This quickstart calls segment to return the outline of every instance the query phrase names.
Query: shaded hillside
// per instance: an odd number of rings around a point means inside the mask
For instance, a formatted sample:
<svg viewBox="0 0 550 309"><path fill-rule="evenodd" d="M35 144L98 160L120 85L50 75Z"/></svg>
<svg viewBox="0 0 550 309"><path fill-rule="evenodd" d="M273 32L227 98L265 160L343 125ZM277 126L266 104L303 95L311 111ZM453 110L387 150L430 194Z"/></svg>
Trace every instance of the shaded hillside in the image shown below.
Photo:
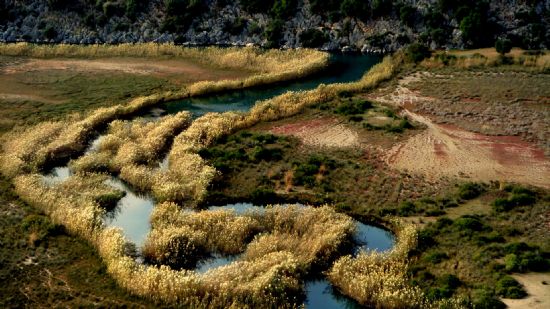
<svg viewBox="0 0 550 309"><path fill-rule="evenodd" d="M378 0L240 0L113 0L1 0L0 5L0 41L9 42L15 41L85 43L112 43L157 41L195 44L242 45L251 44L272 47L312 47L332 50L392 51L413 41L420 41L434 48L462 48L492 46L497 38L509 38L514 45L529 49L549 48L550 1L522 0L515 1L437 0L404 0L400 1Z"/></svg>

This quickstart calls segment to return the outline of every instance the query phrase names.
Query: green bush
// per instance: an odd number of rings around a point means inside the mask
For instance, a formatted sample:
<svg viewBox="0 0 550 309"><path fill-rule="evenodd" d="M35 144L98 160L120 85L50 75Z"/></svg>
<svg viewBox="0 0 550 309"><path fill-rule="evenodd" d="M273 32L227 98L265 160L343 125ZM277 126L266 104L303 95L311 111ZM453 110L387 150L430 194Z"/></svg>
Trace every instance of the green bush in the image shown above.
<svg viewBox="0 0 550 309"><path fill-rule="evenodd" d="M456 219L453 224L455 226L460 230L463 231L481 231L485 229L486 228L484 224L477 218L469 216L463 216L463 217Z"/></svg>
<svg viewBox="0 0 550 309"><path fill-rule="evenodd" d="M252 191L250 196L251 200L251 202L257 205L264 205L273 204L277 202L277 196L275 192L271 189L269 188L259 187Z"/></svg>
<svg viewBox="0 0 550 309"><path fill-rule="evenodd" d="M484 288L475 290L472 299L471 304L473 308L480 309L504 309L507 307L494 293L491 289L486 287Z"/></svg>
<svg viewBox="0 0 550 309"><path fill-rule="evenodd" d="M447 259L449 258L447 254L443 252L437 251L430 253L424 257L425 260L430 263L435 264L441 263L442 261Z"/></svg>
<svg viewBox="0 0 550 309"><path fill-rule="evenodd" d="M58 34L56 30L53 26L49 25L48 25L43 32L45 37L49 40L53 40L57 38Z"/></svg>
<svg viewBox="0 0 550 309"><path fill-rule="evenodd" d="M340 11L343 16L353 17L357 17L362 19L366 19L369 15L369 10L370 8L367 1L359 0L343 0L340 5Z"/></svg>
<svg viewBox="0 0 550 309"><path fill-rule="evenodd" d="M273 7L275 0L239 0L244 10L251 13L266 13Z"/></svg>
<svg viewBox="0 0 550 309"><path fill-rule="evenodd" d="M416 10L413 6L405 5L400 8L399 15L401 22L406 25L411 27L414 26L416 18Z"/></svg>
<svg viewBox="0 0 550 309"><path fill-rule="evenodd" d="M497 39L495 43L495 48L498 53L502 55L504 55L510 52L512 48L512 43L510 40L506 39Z"/></svg>
<svg viewBox="0 0 550 309"><path fill-rule="evenodd" d="M524 297L528 295L523 288L524 287L511 276L504 276L498 280L496 284L496 294L504 298L519 299Z"/></svg>
<svg viewBox="0 0 550 309"><path fill-rule="evenodd" d="M429 58L431 56L431 52L428 47L422 44L418 43L413 43L406 48L405 54L409 61L416 63L418 63L425 59L425 58Z"/></svg>
<svg viewBox="0 0 550 309"><path fill-rule="evenodd" d="M413 203L409 201L402 202L398 210L398 214L401 216L409 216L414 214L417 212L416 205Z"/></svg>
<svg viewBox="0 0 550 309"><path fill-rule="evenodd" d="M459 186L458 195L461 199L466 200L470 200L475 198L482 194L484 191L485 193L485 188L479 184L470 182L466 183Z"/></svg>
<svg viewBox="0 0 550 309"><path fill-rule="evenodd" d="M339 114L346 115L355 115L362 114L369 109L373 107L373 103L367 100L354 100L352 101L345 101L340 104L336 109L335 112Z"/></svg>
<svg viewBox="0 0 550 309"><path fill-rule="evenodd" d="M118 201L124 197L126 193L123 191L117 190L109 194L106 194L96 197L95 201L103 208L107 210L110 210L117 206Z"/></svg>
<svg viewBox="0 0 550 309"><path fill-rule="evenodd" d="M280 41L282 37L283 28L284 24L282 20L278 19L273 19L268 23L264 32L264 37L266 38L267 42L267 48L272 48L277 47L280 45Z"/></svg>
<svg viewBox="0 0 550 309"><path fill-rule="evenodd" d="M279 148L270 148L270 149L259 146L256 146L252 151L250 155L251 160L256 161L254 162L263 161L277 161L282 159L282 150Z"/></svg>
<svg viewBox="0 0 550 309"><path fill-rule="evenodd" d="M300 41L302 46L308 48L315 48L321 46L328 41L328 37L323 31L316 29L308 29L301 33L299 36Z"/></svg>

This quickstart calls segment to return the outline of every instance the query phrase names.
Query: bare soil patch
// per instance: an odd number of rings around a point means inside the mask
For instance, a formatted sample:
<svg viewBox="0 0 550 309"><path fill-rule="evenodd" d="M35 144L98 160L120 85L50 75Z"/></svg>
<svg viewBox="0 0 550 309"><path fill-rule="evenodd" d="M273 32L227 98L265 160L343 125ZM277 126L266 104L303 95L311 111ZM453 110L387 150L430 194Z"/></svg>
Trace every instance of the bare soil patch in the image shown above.
<svg viewBox="0 0 550 309"><path fill-rule="evenodd" d="M101 72L112 72L143 75L148 75L169 78L178 83L187 83L204 80L210 80L233 79L246 76L247 72L241 72L233 70L225 70L209 68L204 67L186 60L160 59L128 58L106 58L102 59L31 59L13 66L6 66L2 68L2 74L15 74L29 72L37 72L53 70L61 70L77 72L86 72L91 74Z"/></svg>
<svg viewBox="0 0 550 309"><path fill-rule="evenodd" d="M419 113L427 111L417 106L430 106L430 110L437 110L451 104L442 99L423 95L420 90L413 88L412 84L418 85L423 79L440 77L427 73L417 73L401 79L393 92L374 99L404 108L402 112L410 118L427 126L427 130L405 141L394 146L386 155L386 161L390 166L400 169L422 174L432 178L447 176L484 181L496 180L525 183L550 188L550 162L544 154L544 150L518 136L497 136L478 133L470 131L471 127L463 128L460 116L452 117L447 113L438 117L429 112ZM547 111L534 115L540 126L542 122L548 123L549 116ZM536 134L547 135L548 131L542 128L532 132ZM482 120L485 114L476 112L477 117L481 124L485 125ZM468 109L464 102L453 108L458 109L462 108ZM431 118L440 119L439 124ZM499 133L508 133L505 128ZM447 95L452 97L452 92Z"/></svg>
<svg viewBox="0 0 550 309"><path fill-rule="evenodd" d="M516 280L522 284L529 295L523 299L503 299L503 302L511 309L529 308L534 309L541 309L550 308L550 273L528 273L526 274L518 274L512 275Z"/></svg>
<svg viewBox="0 0 550 309"><path fill-rule="evenodd" d="M291 135L299 138L305 145L325 147L351 147L359 145L358 133L349 128L341 121L334 118L327 117L318 119L298 121L294 123L285 124L271 128L270 132L274 134Z"/></svg>

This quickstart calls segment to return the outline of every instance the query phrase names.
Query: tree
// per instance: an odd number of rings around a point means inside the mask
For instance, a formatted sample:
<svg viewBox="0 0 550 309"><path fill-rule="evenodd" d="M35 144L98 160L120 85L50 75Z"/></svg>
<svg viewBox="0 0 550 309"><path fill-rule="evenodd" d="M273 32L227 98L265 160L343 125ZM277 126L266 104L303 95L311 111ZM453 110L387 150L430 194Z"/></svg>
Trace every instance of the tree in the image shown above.
<svg viewBox="0 0 550 309"><path fill-rule="evenodd" d="M498 39L495 43L495 48L498 53L502 55L504 55L511 51L512 47L512 43L510 40L506 39Z"/></svg>

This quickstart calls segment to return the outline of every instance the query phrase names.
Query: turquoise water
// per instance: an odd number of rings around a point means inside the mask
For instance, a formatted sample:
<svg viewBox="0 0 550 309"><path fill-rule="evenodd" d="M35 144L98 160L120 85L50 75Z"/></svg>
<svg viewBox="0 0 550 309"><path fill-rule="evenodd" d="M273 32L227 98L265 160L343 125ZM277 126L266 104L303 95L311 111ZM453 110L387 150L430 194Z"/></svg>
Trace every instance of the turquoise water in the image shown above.
<svg viewBox="0 0 550 309"><path fill-rule="evenodd" d="M321 75L312 78L265 87L230 92L226 94L202 97L192 98L166 103L163 107L169 115L184 110L193 112L197 116L210 112L241 111L245 111L251 108L257 101L268 99L289 91L297 91L310 90L315 88L321 84L340 83L352 82L360 79L368 69L380 61L380 57L357 55L332 55L331 62L333 63L330 70Z"/></svg>

